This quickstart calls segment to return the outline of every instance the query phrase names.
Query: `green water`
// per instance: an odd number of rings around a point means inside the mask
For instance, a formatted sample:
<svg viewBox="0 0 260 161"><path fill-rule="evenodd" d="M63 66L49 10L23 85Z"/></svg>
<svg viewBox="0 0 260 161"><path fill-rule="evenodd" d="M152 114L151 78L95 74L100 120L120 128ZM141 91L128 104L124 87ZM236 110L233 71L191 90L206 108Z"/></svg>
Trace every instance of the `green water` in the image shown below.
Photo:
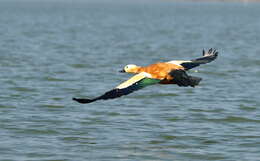
<svg viewBox="0 0 260 161"><path fill-rule="evenodd" d="M125 2L76 2L68 1L44 2L0 1L0 155L0 160L20 161L24 160L39 161L67 160L72 161L99 160L112 161L119 160L140 161L174 161L209 161L213 160L234 161L260 161L260 95L260 57L260 3L223 3L219 2L203 3L159 1ZM118 73L126 64L146 65L159 61L168 61L176 59L192 59L201 56L203 48L218 48L220 55L216 61L192 70L188 74L204 78L198 88L183 88L172 85L156 85L145 88L130 95L113 100L95 102L91 104L83 105L72 101L71 97L95 97L115 87L121 82L128 79L131 75Z"/></svg>

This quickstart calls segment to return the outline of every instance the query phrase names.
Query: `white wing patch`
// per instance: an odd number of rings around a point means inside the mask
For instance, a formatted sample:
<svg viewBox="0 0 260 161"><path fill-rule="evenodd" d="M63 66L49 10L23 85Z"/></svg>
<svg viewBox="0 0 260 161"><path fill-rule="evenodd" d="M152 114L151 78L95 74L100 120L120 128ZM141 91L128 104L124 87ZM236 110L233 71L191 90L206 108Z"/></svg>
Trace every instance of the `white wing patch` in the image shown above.
<svg viewBox="0 0 260 161"><path fill-rule="evenodd" d="M181 66L182 63L188 63L193 61L191 61L177 60L172 61L166 62L169 63Z"/></svg>
<svg viewBox="0 0 260 161"><path fill-rule="evenodd" d="M147 78L151 78L151 74L144 72L142 72L132 77L128 80L124 82L115 88L120 89L126 88L139 81L142 79Z"/></svg>

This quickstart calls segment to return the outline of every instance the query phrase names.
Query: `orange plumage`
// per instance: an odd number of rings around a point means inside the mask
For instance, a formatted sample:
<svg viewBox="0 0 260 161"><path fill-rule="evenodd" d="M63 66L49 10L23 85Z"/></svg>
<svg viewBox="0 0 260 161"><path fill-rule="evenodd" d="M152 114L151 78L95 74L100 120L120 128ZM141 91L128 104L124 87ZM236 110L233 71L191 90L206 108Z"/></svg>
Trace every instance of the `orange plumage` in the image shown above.
<svg viewBox="0 0 260 161"><path fill-rule="evenodd" d="M168 81L173 79L174 78L170 75L168 74L173 70L184 70L184 68L182 66L168 63L158 62L159 63L148 65L150 66L143 67L139 67L138 72L136 73L145 72L151 74L151 77L155 79L166 80L164 81L168 80Z"/></svg>

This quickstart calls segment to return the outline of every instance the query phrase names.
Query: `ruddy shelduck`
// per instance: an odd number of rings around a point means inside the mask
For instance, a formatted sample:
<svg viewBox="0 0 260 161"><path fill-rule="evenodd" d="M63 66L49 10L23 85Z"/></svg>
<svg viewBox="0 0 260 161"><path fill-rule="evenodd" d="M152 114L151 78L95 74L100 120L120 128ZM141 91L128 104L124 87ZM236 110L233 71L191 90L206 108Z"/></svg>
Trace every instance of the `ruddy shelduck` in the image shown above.
<svg viewBox="0 0 260 161"><path fill-rule="evenodd" d="M98 97L92 99L88 99L74 98L72 99L80 103L90 103L99 100L103 99L104 100L111 99L123 96L123 95L127 95L135 91L143 88L150 85L159 84L176 84L179 86L187 87L189 86L194 87L198 85L202 78L197 77L193 76L189 76L186 72L190 69L198 66L201 64L205 64L210 62L216 59L218 55L217 51L210 48L207 53L203 49L203 57L187 61L177 60L165 62L160 62L143 67L132 64L126 65L123 70L119 71L122 72L131 73L136 75L119 85L115 88Z"/></svg>

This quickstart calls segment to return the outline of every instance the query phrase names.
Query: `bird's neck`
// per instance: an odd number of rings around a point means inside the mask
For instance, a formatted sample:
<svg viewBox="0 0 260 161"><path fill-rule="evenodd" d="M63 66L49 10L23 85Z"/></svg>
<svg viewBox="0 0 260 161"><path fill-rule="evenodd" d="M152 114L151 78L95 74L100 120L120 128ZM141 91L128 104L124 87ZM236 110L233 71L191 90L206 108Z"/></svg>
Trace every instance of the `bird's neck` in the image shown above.
<svg viewBox="0 0 260 161"><path fill-rule="evenodd" d="M143 70L144 72L143 67L138 66L133 69L130 69L132 70L128 72L130 73L137 74L143 72Z"/></svg>
<svg viewBox="0 0 260 161"><path fill-rule="evenodd" d="M138 66L136 69L135 73L140 73L145 71L144 67Z"/></svg>

